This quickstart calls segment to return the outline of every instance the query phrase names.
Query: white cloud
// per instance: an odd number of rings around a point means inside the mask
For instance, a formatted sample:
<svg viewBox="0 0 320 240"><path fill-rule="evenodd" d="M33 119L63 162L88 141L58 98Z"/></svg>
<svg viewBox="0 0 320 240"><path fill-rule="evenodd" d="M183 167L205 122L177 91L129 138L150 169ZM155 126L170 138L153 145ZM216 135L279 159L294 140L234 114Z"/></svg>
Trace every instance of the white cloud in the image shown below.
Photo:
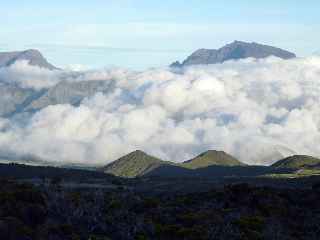
<svg viewBox="0 0 320 240"><path fill-rule="evenodd" d="M5 82L12 84L12 83L17 84L25 88L32 88L39 89L49 87L54 85L60 81L59 77L60 71L52 71L44 68L40 68L36 66L29 65L27 60L22 60L16 62L8 67L0 68L0 81Z"/></svg>
<svg viewBox="0 0 320 240"><path fill-rule="evenodd" d="M0 121L0 152L14 152L20 154L31 154L54 162L73 162L93 164L105 164L135 149L141 149L164 159L179 161L188 159L208 149L225 150L249 164L268 164L281 157L296 153L320 156L320 147L317 143L320 139L320 57L311 57L284 61L273 57L262 60L249 59L208 66L196 66L187 68L175 73L167 69L152 69L141 72L137 72L119 68L82 72L73 77L67 77L71 74L64 71L63 76L71 81L96 80L115 81L116 86L114 91L107 95L99 93L82 101L81 106L62 105L50 106L36 113L21 126L13 120L4 119ZM24 72L23 78L16 77L15 72L11 72L10 78L19 80L20 84L41 87L42 83L34 80L34 76L42 76L35 67L30 72ZM59 81L61 76L46 74L44 84L50 86Z"/></svg>

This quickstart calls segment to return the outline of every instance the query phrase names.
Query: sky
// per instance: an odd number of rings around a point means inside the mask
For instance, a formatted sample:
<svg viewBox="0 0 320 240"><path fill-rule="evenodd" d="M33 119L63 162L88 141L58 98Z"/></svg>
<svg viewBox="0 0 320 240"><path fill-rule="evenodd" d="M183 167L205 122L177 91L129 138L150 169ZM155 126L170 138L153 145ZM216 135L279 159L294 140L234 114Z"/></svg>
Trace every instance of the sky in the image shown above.
<svg viewBox="0 0 320 240"><path fill-rule="evenodd" d="M232 0L217 1L207 0L191 0L187 1L177 0L150 1L142 0L114 0L68 1L13 0L2 2L0 12L1 29L0 34L0 51L36 48L42 51L49 61L60 67L83 68L98 68L106 66L117 66L138 69L165 66L176 60L181 60L199 48L218 48L234 40L253 41L273 45L290 50L301 56L307 56L319 51L320 34L318 30L320 26L320 17L318 13L320 2L316 0L302 1L297 0L267 1Z"/></svg>

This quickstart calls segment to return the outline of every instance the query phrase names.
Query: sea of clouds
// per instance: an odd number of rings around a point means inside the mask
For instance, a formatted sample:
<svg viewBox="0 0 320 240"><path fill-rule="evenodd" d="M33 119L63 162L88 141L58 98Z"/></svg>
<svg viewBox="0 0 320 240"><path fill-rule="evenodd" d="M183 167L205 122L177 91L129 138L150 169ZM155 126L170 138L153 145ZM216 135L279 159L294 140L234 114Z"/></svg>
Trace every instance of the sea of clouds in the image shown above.
<svg viewBox="0 0 320 240"><path fill-rule="evenodd" d="M50 71L31 66L23 62L0 70L0 80L26 87L39 89L53 86L63 79L69 81L101 80L114 82L115 89L107 95L97 92L94 96L84 99L78 107L66 104L49 106L31 115L26 115L24 121L0 118L0 154L14 154L18 156L30 155L56 163L106 164L132 151L139 149L163 159L177 161L187 160L208 149L223 150L250 164L269 164L282 157L294 154L305 154L320 156L320 57L314 57L283 60L273 57L261 60L249 59L228 62L221 64L189 67L175 70L164 68L151 69L140 72L119 68L85 71L76 73L71 71Z"/></svg>

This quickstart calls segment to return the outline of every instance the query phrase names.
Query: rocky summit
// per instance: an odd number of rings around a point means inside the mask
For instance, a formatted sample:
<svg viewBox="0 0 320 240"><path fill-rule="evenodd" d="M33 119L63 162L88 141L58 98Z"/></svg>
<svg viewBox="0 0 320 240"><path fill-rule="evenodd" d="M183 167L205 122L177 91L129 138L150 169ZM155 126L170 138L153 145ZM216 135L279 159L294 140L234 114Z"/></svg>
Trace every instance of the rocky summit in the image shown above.
<svg viewBox="0 0 320 240"><path fill-rule="evenodd" d="M34 49L31 49L23 51L5 52L0 52L0 68L3 67L7 67L19 61L27 61L31 65L36 66L50 70L58 70L58 68L48 62L41 53L40 51Z"/></svg>
<svg viewBox="0 0 320 240"><path fill-rule="evenodd" d="M181 67L193 65L200 65L215 64L222 63L229 60L235 60L249 58L254 58L259 59L268 57L273 56L284 59L289 59L297 57L294 53L275 47L261 44L253 42L250 43L241 41L235 41L219 49L200 49L191 54L188 58L181 63L177 61L170 65L172 67Z"/></svg>

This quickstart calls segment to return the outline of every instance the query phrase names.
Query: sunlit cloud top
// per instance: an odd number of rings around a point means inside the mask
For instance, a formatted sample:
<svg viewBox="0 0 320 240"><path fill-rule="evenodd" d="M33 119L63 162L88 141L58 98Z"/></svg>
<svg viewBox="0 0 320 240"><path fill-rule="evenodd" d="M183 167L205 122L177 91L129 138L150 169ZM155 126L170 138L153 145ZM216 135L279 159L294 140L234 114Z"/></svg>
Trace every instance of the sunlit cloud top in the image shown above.
<svg viewBox="0 0 320 240"><path fill-rule="evenodd" d="M81 101L78 106L67 104L48 105L31 115L24 115L23 122L18 118L0 118L0 156L7 156L13 154L20 156L30 155L52 162L92 164L106 164L138 148L163 159L178 161L186 160L208 149L223 150L250 164L269 164L284 157L294 154L304 154L320 157L320 144L313 144L320 142L320 110L318 106L320 101L320 57L312 57L283 60L272 57L262 60L250 59L226 62L222 64L203 66L194 66L182 69L177 72L161 68L142 71L133 71L122 68L115 68L85 71L75 76L73 72L63 71L53 72L33 66L29 66L24 62L18 62L6 69L0 70L0 79L18 86L37 89L53 87L63 79L71 83L83 83L88 86L88 82L100 81L108 86L108 91L99 91Z"/></svg>

